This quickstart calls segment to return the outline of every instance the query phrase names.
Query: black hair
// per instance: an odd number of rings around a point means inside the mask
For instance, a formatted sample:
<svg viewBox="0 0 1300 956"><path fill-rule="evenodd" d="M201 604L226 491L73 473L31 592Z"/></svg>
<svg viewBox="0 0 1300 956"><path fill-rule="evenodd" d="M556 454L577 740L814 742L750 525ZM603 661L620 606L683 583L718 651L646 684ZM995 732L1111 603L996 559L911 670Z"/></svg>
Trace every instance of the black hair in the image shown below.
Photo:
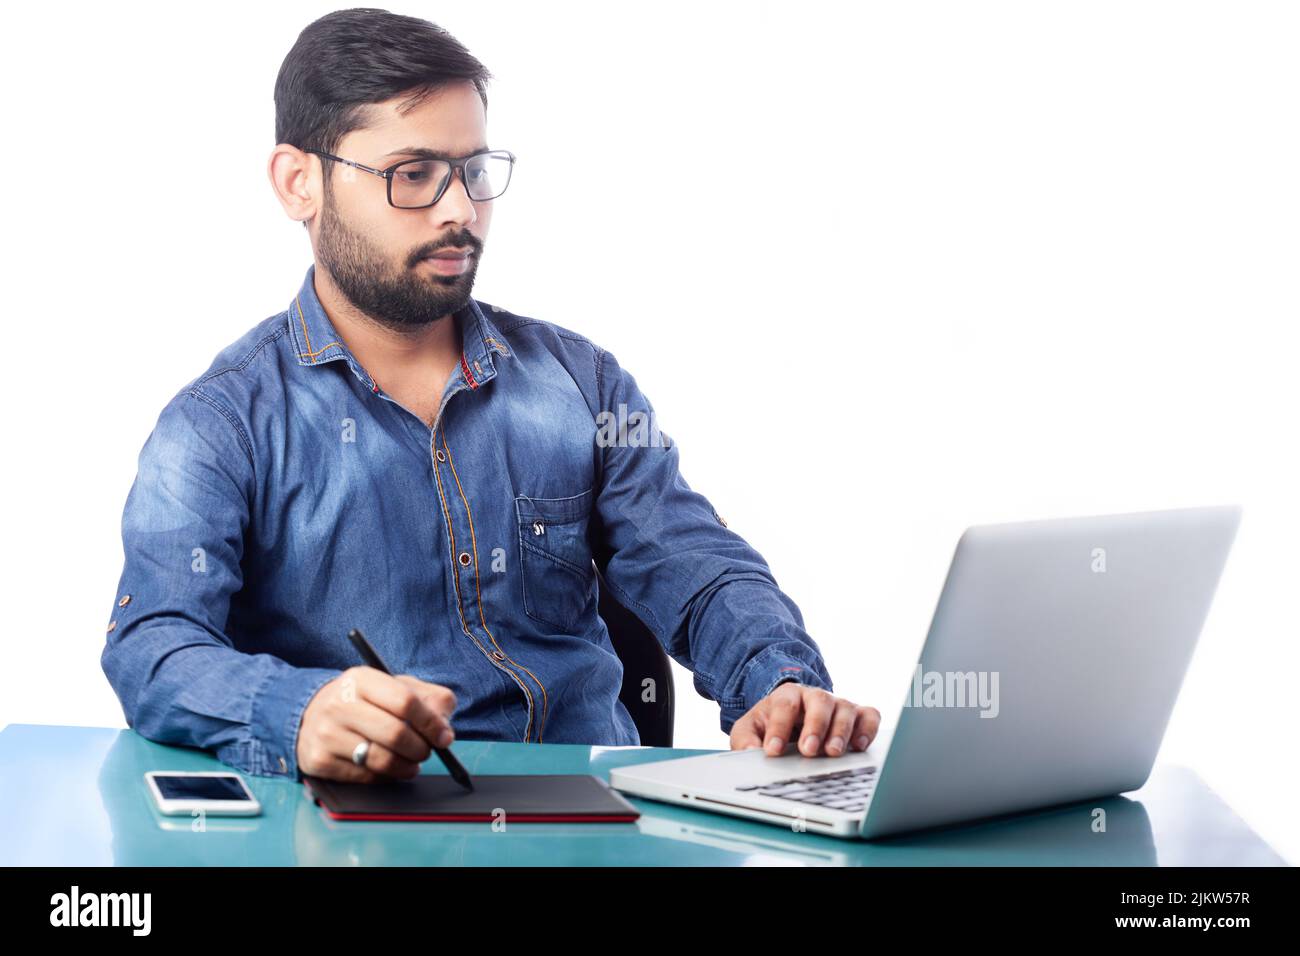
<svg viewBox="0 0 1300 956"><path fill-rule="evenodd" d="M303 30L282 63L274 88L276 142L333 153L346 133L367 126L370 106L403 94L409 95L399 109L404 112L416 106L432 93L452 83L471 80L487 109L486 83L495 77L457 40L443 28L431 22L375 8L353 8L332 12L314 21ZM332 163L323 163L326 188Z"/></svg>

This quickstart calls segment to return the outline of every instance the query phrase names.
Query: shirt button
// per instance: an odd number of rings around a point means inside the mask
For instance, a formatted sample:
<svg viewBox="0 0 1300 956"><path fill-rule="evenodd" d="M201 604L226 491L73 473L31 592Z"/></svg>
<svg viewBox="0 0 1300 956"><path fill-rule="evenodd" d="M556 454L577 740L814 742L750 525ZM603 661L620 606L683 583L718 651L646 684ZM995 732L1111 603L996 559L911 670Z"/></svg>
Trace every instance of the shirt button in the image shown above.
<svg viewBox="0 0 1300 956"><path fill-rule="evenodd" d="M468 567L472 560L471 555L467 552L462 552L459 556L459 561L462 566Z"/></svg>
<svg viewBox="0 0 1300 956"><path fill-rule="evenodd" d="M279 764L282 772L288 773L287 764L283 756L279 756Z"/></svg>
<svg viewBox="0 0 1300 956"><path fill-rule="evenodd" d="M117 625L117 620L112 620L106 630L106 633L115 630Z"/></svg>
<svg viewBox="0 0 1300 956"><path fill-rule="evenodd" d="M131 598L131 594L124 594L118 603L118 607L124 607L130 602Z"/></svg>
<svg viewBox="0 0 1300 956"><path fill-rule="evenodd" d="M438 462L442 463L446 460L444 452L440 449L435 451L435 456Z"/></svg>
<svg viewBox="0 0 1300 956"><path fill-rule="evenodd" d="M505 655L501 650L497 650L492 653L492 655L495 659L499 661L503 661L505 659Z"/></svg>
<svg viewBox="0 0 1300 956"><path fill-rule="evenodd" d="M535 536L542 536L545 532L545 526L542 522L538 521L533 523L532 529Z"/></svg>

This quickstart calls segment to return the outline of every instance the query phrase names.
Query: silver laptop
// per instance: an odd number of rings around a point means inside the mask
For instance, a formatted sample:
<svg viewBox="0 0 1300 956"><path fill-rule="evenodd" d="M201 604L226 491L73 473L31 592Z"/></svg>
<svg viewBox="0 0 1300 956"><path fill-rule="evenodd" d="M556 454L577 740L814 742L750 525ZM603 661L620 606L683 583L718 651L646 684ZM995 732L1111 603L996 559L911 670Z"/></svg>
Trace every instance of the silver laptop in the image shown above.
<svg viewBox="0 0 1300 956"><path fill-rule="evenodd" d="M1147 781L1239 523L1238 505L974 526L959 541L899 717L863 752L806 758L792 741L778 757L753 748L612 768L610 785L624 793L836 836L870 838L1096 798L1136 789Z"/></svg>

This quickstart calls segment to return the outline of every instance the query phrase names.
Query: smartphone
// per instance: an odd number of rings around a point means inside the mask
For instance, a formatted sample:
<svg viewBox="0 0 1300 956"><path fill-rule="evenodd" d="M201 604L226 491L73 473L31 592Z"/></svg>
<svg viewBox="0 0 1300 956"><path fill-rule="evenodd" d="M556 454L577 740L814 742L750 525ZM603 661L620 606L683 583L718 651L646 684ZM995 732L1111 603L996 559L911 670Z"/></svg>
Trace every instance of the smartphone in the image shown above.
<svg viewBox="0 0 1300 956"><path fill-rule="evenodd" d="M241 776L234 773L218 771L200 772L174 771L148 771L143 776L159 811L166 815L191 815L197 810L209 815L252 816L261 814L261 806Z"/></svg>

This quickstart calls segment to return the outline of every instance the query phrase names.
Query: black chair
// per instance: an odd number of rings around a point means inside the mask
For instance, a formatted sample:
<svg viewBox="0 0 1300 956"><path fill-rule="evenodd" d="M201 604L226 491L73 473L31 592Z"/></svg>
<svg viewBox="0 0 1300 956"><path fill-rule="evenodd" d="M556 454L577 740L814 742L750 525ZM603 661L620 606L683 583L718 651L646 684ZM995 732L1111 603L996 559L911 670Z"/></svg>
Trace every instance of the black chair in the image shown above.
<svg viewBox="0 0 1300 956"><path fill-rule="evenodd" d="M598 613L606 625L614 648L624 667L623 681L619 696L638 729L641 744L659 747L672 747L674 722L674 686L669 657L659 641L640 619L615 599L606 585L600 564L594 561L599 595ZM654 681L655 701L643 701L643 681L648 677Z"/></svg>

